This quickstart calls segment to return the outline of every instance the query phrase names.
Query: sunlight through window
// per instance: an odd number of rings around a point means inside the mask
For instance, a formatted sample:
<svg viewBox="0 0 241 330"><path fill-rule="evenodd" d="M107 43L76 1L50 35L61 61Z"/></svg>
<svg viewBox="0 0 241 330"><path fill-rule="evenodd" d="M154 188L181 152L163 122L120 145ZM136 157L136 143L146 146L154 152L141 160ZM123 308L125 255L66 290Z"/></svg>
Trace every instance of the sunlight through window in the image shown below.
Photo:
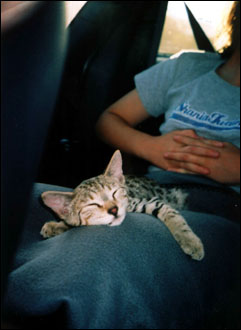
<svg viewBox="0 0 241 330"><path fill-rule="evenodd" d="M65 1L66 15L66 26L68 26L80 10L85 4L88 1Z"/></svg>
<svg viewBox="0 0 241 330"><path fill-rule="evenodd" d="M167 13L163 32L162 39L160 44L159 53L166 54L172 54L184 49L197 49L197 47L189 21L187 13L183 1L169 1ZM234 1L186 1L186 3L215 48L215 42L217 34L225 12L229 12L230 7Z"/></svg>

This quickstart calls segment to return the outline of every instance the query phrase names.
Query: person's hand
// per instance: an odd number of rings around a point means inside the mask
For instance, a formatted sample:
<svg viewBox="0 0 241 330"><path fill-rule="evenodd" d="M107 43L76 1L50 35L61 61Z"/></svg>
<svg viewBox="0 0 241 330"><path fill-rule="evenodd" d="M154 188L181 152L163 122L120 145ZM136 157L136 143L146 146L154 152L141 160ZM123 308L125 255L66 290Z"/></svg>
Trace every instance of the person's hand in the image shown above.
<svg viewBox="0 0 241 330"><path fill-rule="evenodd" d="M219 141L210 140L200 137L192 130L180 130L168 133L162 136L152 137L151 146L148 155L148 160L152 162L154 165L167 170L174 170L182 173L199 174L207 175L210 171L204 164L199 164L196 160L197 157L216 159L220 156L220 150L223 146L223 143ZM182 160L179 159L178 155L182 155Z"/></svg>
<svg viewBox="0 0 241 330"><path fill-rule="evenodd" d="M240 149L236 147L230 143L225 143L223 148L220 153L220 157L214 161L209 159L206 164L210 171L208 177L214 180L224 184L231 184L235 185L240 184Z"/></svg>
<svg viewBox="0 0 241 330"><path fill-rule="evenodd" d="M218 182L226 184L240 184L240 149L236 147L230 143L223 143L223 147L216 147L212 144L212 150L219 153L219 157L207 157L203 154L192 154L184 152L181 150L174 150L165 154L165 158L171 161L179 162L179 166L170 166L167 170L178 172L182 172L183 169L188 171L189 170L197 174L202 174ZM184 145L189 142L185 136L178 135L174 137L174 141L180 143L180 145ZM198 168L200 166L207 169L207 173L199 171ZM204 143L210 143L210 140L202 139Z"/></svg>

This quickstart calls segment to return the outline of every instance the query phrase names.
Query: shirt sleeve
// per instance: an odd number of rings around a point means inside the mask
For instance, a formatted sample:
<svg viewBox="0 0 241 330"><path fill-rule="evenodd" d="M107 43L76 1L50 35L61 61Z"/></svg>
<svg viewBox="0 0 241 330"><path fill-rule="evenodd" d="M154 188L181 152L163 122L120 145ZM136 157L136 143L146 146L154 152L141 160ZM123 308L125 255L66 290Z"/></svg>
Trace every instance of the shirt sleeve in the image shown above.
<svg viewBox="0 0 241 330"><path fill-rule="evenodd" d="M142 72L138 74L134 77L135 83L136 88L140 98L146 110L152 117L157 117L166 112L166 96L167 92L172 84L174 80L177 62L178 58L174 57L164 62L161 62Z"/></svg>

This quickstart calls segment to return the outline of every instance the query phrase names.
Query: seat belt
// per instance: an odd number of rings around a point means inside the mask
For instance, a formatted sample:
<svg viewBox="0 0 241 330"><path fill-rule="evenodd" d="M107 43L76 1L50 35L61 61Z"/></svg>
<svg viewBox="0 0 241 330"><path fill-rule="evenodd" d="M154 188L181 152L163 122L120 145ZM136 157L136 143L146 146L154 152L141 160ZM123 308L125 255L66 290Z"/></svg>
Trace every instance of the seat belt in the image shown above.
<svg viewBox="0 0 241 330"><path fill-rule="evenodd" d="M194 37L196 41L197 45L200 50L204 50L210 52L215 52L215 50L210 41L201 27L185 2L184 1L185 6L188 16L191 27L193 31Z"/></svg>

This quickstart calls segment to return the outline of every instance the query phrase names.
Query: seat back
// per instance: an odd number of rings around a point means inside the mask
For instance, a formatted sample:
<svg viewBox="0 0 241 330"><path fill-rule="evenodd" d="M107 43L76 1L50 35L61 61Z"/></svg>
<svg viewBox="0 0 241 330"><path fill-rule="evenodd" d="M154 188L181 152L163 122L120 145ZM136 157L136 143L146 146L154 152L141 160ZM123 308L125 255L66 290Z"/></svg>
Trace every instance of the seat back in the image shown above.
<svg viewBox="0 0 241 330"><path fill-rule="evenodd" d="M32 187L35 180L40 159L45 139L55 103L65 55L66 40L63 5L61 1L54 2L42 1L31 2L23 1L5 9L3 1L2 8L2 24L1 41L2 45L1 74L2 83L1 88L2 95L1 120L1 152L1 163L2 167L1 186L1 240L2 244L1 253L2 274L1 289L2 296L6 285L6 279L21 232L26 215Z"/></svg>

